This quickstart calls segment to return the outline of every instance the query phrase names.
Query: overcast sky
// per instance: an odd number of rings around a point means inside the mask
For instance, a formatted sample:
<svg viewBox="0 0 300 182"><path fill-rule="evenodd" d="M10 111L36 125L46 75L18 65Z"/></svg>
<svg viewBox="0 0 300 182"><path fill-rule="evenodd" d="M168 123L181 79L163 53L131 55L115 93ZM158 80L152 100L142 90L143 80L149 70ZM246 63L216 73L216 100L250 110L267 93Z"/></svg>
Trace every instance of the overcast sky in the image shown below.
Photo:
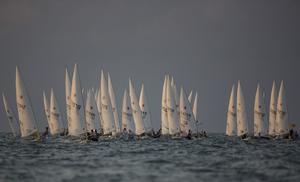
<svg viewBox="0 0 300 182"><path fill-rule="evenodd" d="M253 109L256 85L259 80L266 92L268 105L273 80L277 80L277 88L280 80L285 80L287 93L287 99L290 121L295 122L300 126L300 78L300 1L265 1L255 0L251 1L197 0L193 1L157 0L115 1L111 0L101 1L78 1L74 0L52 1L26 1L0 0L0 90L6 93L9 102L16 110L15 95L15 66L18 65L30 95L40 128L44 130L46 122L43 110L42 90L49 92L52 87L55 91L61 110L65 110L64 70L67 66L71 73L74 63L78 63L82 86L86 88L99 86L100 68L110 72L120 109L124 88L128 86L128 76L132 77L135 85L139 92L141 82L144 82L151 109L152 122L159 128L160 118L161 94L164 76L168 73L174 76L178 86L183 85L188 93L191 89L199 93L199 115L203 128L211 132L225 132L227 105L232 84L240 79L245 93L249 124L253 126ZM9 131L8 123L1 102L0 109L0 131Z"/></svg>

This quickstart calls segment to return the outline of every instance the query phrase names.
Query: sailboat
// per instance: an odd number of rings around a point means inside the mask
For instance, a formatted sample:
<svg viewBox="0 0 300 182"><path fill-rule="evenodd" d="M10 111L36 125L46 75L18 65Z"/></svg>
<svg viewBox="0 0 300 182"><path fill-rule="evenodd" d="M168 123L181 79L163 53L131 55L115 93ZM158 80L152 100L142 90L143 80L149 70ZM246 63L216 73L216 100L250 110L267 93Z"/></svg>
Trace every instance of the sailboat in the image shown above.
<svg viewBox="0 0 300 182"><path fill-rule="evenodd" d="M6 98L4 92L2 95L3 99L3 103L4 105L5 111L9 124L9 126L14 137L18 137L20 134L19 125L18 127L18 122L14 113L13 112L13 111L9 105Z"/></svg>
<svg viewBox="0 0 300 182"><path fill-rule="evenodd" d="M71 84L69 74L67 69L66 67L65 74L65 96L66 106L66 110L67 118L68 128L72 127L71 124Z"/></svg>
<svg viewBox="0 0 300 182"><path fill-rule="evenodd" d="M86 123L87 127L87 131L89 131L93 130L93 131L97 130L98 133L101 130L100 125L100 119L94 95L94 92L92 90L88 90L87 93L87 97L85 109Z"/></svg>
<svg viewBox="0 0 300 182"><path fill-rule="evenodd" d="M238 84L237 93L237 135L243 139L247 138L248 136L248 123L247 119L246 110L245 101L242 89L240 82L239 80Z"/></svg>
<svg viewBox="0 0 300 182"><path fill-rule="evenodd" d="M197 134L199 134L199 126L200 124L198 116L198 92L196 92L195 95L192 109L195 120L196 130Z"/></svg>
<svg viewBox="0 0 300 182"><path fill-rule="evenodd" d="M196 128L194 114L193 116L191 105L189 101L183 88L184 87L181 87L180 96L180 126L181 132L183 136L186 136L191 132L193 135L196 134L197 130Z"/></svg>
<svg viewBox="0 0 300 182"><path fill-rule="evenodd" d="M169 124L168 120L167 105L167 88L168 76L165 76L163 87L162 93L161 114L161 134L164 135L168 135L169 133Z"/></svg>
<svg viewBox="0 0 300 182"><path fill-rule="evenodd" d="M129 92L131 103L132 112L135 125L136 132L135 130L136 135L140 136L145 134L146 133L145 126L144 122L143 122L141 110L139 104L135 90L135 89L131 81L131 79L129 79Z"/></svg>
<svg viewBox="0 0 300 182"><path fill-rule="evenodd" d="M50 125L50 105L45 93L46 92L43 92L43 96L44 110L46 117L48 125L49 127Z"/></svg>
<svg viewBox="0 0 300 182"><path fill-rule="evenodd" d="M121 133L121 128L118 114L116 101L115 94L112 84L111 78L109 72L108 74L108 90L111 102L112 110L114 116L115 128L117 134L120 133Z"/></svg>
<svg viewBox="0 0 300 182"><path fill-rule="evenodd" d="M123 99L122 110L122 128L125 129L126 127L126 131L129 133L135 134L135 127L133 119L132 111L131 106L130 99L126 88L124 91Z"/></svg>
<svg viewBox="0 0 300 182"><path fill-rule="evenodd" d="M174 92L174 90L171 85L170 81L168 81L166 90L167 90L166 94L167 100L167 117L169 125L169 134L172 136L180 136L180 125L177 111L175 99Z"/></svg>
<svg viewBox="0 0 300 182"><path fill-rule="evenodd" d="M151 122L151 118L150 111L147 98L146 92L144 86L144 84L142 84L141 89L139 101L139 105L141 109L143 121L145 125L145 127L146 133L151 135L153 130L152 124Z"/></svg>
<svg viewBox="0 0 300 182"><path fill-rule="evenodd" d="M39 139L40 137L39 136L38 129L36 121L31 104L30 99L25 88L23 81L19 72L18 67L16 67L16 97L18 112L20 128L21 133L21 137L26 138L31 136L35 139Z"/></svg>
<svg viewBox="0 0 300 182"><path fill-rule="evenodd" d="M268 132L269 136L273 137L274 136L276 135L276 121L277 105L277 94L275 81L273 81L272 89L271 94L269 109L269 127Z"/></svg>
<svg viewBox="0 0 300 182"><path fill-rule="evenodd" d="M282 137L286 137L286 136L288 133L288 115L285 92L284 82L282 80L280 87L278 97L277 107L276 122L276 135Z"/></svg>
<svg viewBox="0 0 300 182"><path fill-rule="evenodd" d="M227 136L234 136L238 133L236 133L237 127L237 123L236 106L236 98L235 89L235 85L233 85L232 88L229 101L227 116L226 133Z"/></svg>
<svg viewBox="0 0 300 182"><path fill-rule="evenodd" d="M116 135L115 124L114 116L113 114L110 97L108 91L108 87L106 79L104 75L103 70L101 70L101 107L101 114L103 121L103 129L104 135Z"/></svg>
<svg viewBox="0 0 300 182"><path fill-rule="evenodd" d="M62 115L61 115L59 107L55 96L54 93L53 89L51 89L50 106L50 123L49 121L50 131L51 135L58 135L63 133L64 132L64 128L62 119Z"/></svg>
<svg viewBox="0 0 300 182"><path fill-rule="evenodd" d="M77 64L75 64L73 74L70 98L70 102L71 108L70 112L69 131L69 135L72 136L78 137L82 136L86 133L86 129L84 111L84 106L82 92L79 75L78 71Z"/></svg>
<svg viewBox="0 0 300 182"><path fill-rule="evenodd" d="M254 110L254 137L265 137L267 134L267 129L266 125L267 123L265 103L264 96L263 92L260 86L260 84L258 84L257 87L255 99Z"/></svg>

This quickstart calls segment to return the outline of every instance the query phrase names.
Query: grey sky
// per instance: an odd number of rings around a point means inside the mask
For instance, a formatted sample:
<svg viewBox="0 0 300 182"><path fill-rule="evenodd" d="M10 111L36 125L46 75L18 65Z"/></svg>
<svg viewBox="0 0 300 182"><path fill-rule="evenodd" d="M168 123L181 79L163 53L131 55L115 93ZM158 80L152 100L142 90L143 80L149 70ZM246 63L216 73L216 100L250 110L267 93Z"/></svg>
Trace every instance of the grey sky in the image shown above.
<svg viewBox="0 0 300 182"><path fill-rule="evenodd" d="M281 79L286 80L287 98L290 121L300 123L299 103L300 99L299 73L300 63L300 1L227 1L201 0L189 1L146 1L142 0L130 1L74 1L23 1L1 0L0 5L0 90L5 92L11 105L15 108L15 66L18 65L28 90L41 128L46 124L43 108L42 90L49 91L52 86L59 100L61 110L65 110L64 93L64 70L67 66L71 72L76 61L79 65L79 70L83 87L95 87L99 85L100 68L110 71L120 110L124 88L128 86L128 76L132 77L138 91L143 80L148 95L153 121L158 129L160 118L161 92L164 74L168 73L174 75L178 86L183 85L188 93L191 89L198 91L199 97L199 114L205 130L224 133L228 100L231 85L240 79L245 93L248 111L248 118L252 126L254 98L257 81L261 82L267 93L267 106L269 101L272 80L277 80L277 88ZM8 131L8 125L1 102L0 109L0 131Z"/></svg>

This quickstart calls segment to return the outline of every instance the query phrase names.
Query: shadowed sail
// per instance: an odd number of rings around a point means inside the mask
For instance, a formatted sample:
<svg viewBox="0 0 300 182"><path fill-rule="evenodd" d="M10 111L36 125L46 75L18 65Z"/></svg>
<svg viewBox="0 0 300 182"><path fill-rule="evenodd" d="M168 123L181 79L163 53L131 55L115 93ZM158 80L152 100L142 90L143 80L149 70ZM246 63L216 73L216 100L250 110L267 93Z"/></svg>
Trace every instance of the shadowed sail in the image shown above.
<svg viewBox="0 0 300 182"><path fill-rule="evenodd" d="M49 127L50 125L50 108L49 110L50 106L50 105L45 93L46 92L43 92L43 96L44 110Z"/></svg>
<svg viewBox="0 0 300 182"><path fill-rule="evenodd" d="M31 104L30 99L25 88L25 86L21 78L21 76L17 67L16 68L16 97L18 112L20 128L21 133L21 137L27 137L36 134L38 134L38 131L36 121Z"/></svg>
<svg viewBox="0 0 300 182"><path fill-rule="evenodd" d="M266 112L264 96L263 92L259 84L258 83L257 87L255 99L254 110L254 136L258 137L267 135L267 126L266 128L267 123Z"/></svg>
<svg viewBox="0 0 300 182"><path fill-rule="evenodd" d="M68 127L70 127L71 123L70 125L71 119L70 120L71 114L70 116L71 108L71 99L70 101L71 97L70 98L71 94L71 84L69 74L67 69L66 67L65 74L65 95L66 107L66 111L67 117Z"/></svg>
<svg viewBox="0 0 300 182"><path fill-rule="evenodd" d="M16 137L20 135L20 131L19 129L18 122L14 113L13 112L13 111L8 103L4 93L2 94L4 107L5 111L9 124L9 126L14 137Z"/></svg>
<svg viewBox="0 0 300 182"><path fill-rule="evenodd" d="M271 136L275 136L276 134L276 121L277 105L277 93L275 81L273 81L272 89L271 94L269 109L269 125L268 134Z"/></svg>
<svg viewBox="0 0 300 182"><path fill-rule="evenodd" d="M97 105L96 107L95 95L93 91L94 90L88 90L87 93L87 97L85 109L86 123L87 127L87 131L96 130L97 130L98 133L100 130L100 118L98 112Z"/></svg>
<svg viewBox="0 0 300 182"><path fill-rule="evenodd" d="M50 128L50 133L53 135L57 135L64 132L64 128L62 119L62 115L61 115L59 107L57 101L56 97L55 97L53 89L51 89L50 106L50 120L49 124Z"/></svg>
<svg viewBox="0 0 300 182"><path fill-rule="evenodd" d="M118 114L116 101L115 94L112 83L111 78L109 72L108 74L108 90L111 102L112 110L114 116L115 128L117 133L120 133L121 132L121 128Z"/></svg>
<svg viewBox="0 0 300 182"><path fill-rule="evenodd" d="M237 93L237 135L240 136L247 135L248 133L248 126L246 110L245 101L241 85L239 80L238 84Z"/></svg>
<svg viewBox="0 0 300 182"><path fill-rule="evenodd" d="M234 136L238 133L236 133L237 128L237 124L236 107L236 100L235 85L233 85L232 88L229 101L227 116L226 133L227 136Z"/></svg>
<svg viewBox="0 0 300 182"><path fill-rule="evenodd" d="M134 124L132 112L130 100L127 90L126 88L124 91L123 99L122 110L122 126L123 130L125 127L128 132L131 131L134 135L135 133L135 126Z"/></svg>
<svg viewBox="0 0 300 182"><path fill-rule="evenodd" d="M168 76L165 76L163 87L162 93L161 108L161 131L162 135L168 135L169 133L169 126L167 110L167 93L166 95L167 89L166 90L167 84L167 80Z"/></svg>
<svg viewBox="0 0 300 182"><path fill-rule="evenodd" d="M180 125L177 111L175 99L174 92L174 90L171 85L170 81L167 81L167 94L166 92L167 98L167 111L168 117L167 115L169 126L169 134L172 135L180 135Z"/></svg>

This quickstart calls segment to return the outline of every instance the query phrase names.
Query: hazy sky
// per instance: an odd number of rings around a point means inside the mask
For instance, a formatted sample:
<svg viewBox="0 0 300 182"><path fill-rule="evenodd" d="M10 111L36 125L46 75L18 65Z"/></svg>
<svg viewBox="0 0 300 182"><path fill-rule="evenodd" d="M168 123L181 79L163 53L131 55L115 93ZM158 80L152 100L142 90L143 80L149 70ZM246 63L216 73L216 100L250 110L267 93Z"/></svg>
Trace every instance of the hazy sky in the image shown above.
<svg viewBox="0 0 300 182"><path fill-rule="evenodd" d="M128 86L128 76L132 77L139 92L141 82L144 82L150 105L152 121L158 129L160 118L161 94L164 76L168 73L174 75L178 86L183 85L188 93L191 89L199 92L199 116L204 128L209 131L224 132L229 94L232 85L240 78L245 93L249 122L252 127L253 120L253 107L257 81L261 83L267 94L267 104L268 106L272 81L276 80L279 88L279 80L285 80L290 121L300 123L300 83L299 79L300 59L300 1L265 1L255 0L251 1L197 0L193 1L157 0L115 1L111 0L101 1L77 1L73 0L53 1L26 1L0 0L0 7L0 91L5 92L11 105L16 109L15 98L15 66L18 65L30 95L40 128L46 126L46 119L43 110L42 90L49 92L53 87L61 109L65 110L64 70L67 66L71 72L74 62L79 63L79 70L83 87L97 87L99 83L100 68L110 72L118 101L118 108L120 109L124 88ZM1 102L0 109L0 131L8 131L8 124Z"/></svg>

